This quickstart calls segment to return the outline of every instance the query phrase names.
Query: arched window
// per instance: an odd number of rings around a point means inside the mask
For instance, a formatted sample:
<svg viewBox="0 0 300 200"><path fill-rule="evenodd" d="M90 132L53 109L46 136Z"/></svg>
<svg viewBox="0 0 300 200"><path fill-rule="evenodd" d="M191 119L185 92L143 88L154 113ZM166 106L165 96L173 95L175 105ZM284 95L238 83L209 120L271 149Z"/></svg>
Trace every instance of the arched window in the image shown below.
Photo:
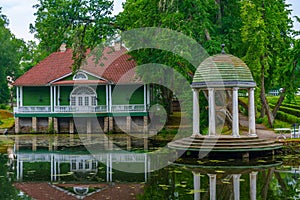
<svg viewBox="0 0 300 200"><path fill-rule="evenodd" d="M94 89L90 87L82 86L80 87L78 87L74 88L70 95L70 105L73 106L97 106L97 95Z"/></svg>
<svg viewBox="0 0 300 200"><path fill-rule="evenodd" d="M80 72L76 73L73 77L73 80L88 80L88 78L86 74L82 72Z"/></svg>

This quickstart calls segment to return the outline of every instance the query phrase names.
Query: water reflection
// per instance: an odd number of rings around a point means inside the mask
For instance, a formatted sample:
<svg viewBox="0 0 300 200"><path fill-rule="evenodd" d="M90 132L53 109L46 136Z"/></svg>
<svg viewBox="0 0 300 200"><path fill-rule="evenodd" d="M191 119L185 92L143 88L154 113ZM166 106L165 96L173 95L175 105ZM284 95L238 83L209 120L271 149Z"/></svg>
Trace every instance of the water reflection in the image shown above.
<svg viewBox="0 0 300 200"><path fill-rule="evenodd" d="M51 137L35 136L33 137L19 137L14 148L9 148L5 160L1 160L1 166L5 168L0 171L0 180L2 176L9 177L6 181L1 180L6 186L0 189L0 199L23 199L14 190L17 188L35 199L49 199L53 198L60 199L67 197L74 197L74 199L105 199L112 196L116 199L125 199L125 195L130 199L156 199L160 200L171 199L192 199L196 200L205 199L222 199L226 200L249 199L300 199L300 171L299 154L280 157L281 162L264 158L251 162L244 162L230 159L226 160L212 160L184 158L180 159L166 167L159 170L155 170L158 161L151 156L148 151L144 151L145 146L150 149L156 149L154 142L148 141L146 146L143 139L138 140L125 137L98 143L92 140L91 145L98 145L103 150L97 154L92 155L80 144L80 139L73 136L64 137L60 136ZM114 145L135 151L118 151L112 148ZM129 167L140 173L131 173L117 169L128 169ZM46 194L41 197L35 196L34 191ZM7 192L14 194L2 198L1 194ZM136 153L138 149L140 153Z"/></svg>
<svg viewBox="0 0 300 200"><path fill-rule="evenodd" d="M31 173L28 169L36 171L37 169L30 168L28 167L24 169L24 164L37 163L46 163L43 165L35 165L38 166L50 166L50 170L42 172L49 175L51 181L61 181L64 176L82 176L86 175L87 180L92 179L95 175L105 173L106 181L111 182L116 181L113 177L113 171L114 165L123 165L129 168L136 169L136 171L144 171L144 180L138 180L146 182L147 181L148 173L150 170L150 161L146 153L139 154L133 153L121 153L115 152L107 153L103 153L95 155L91 155L85 152L75 153L70 151L54 152L32 151L33 152L23 151L18 151L16 154L17 159L16 166L16 176L18 181L22 180L24 176L24 173L29 174ZM49 179L46 175L44 178L46 182ZM142 167L144 169L137 169Z"/></svg>

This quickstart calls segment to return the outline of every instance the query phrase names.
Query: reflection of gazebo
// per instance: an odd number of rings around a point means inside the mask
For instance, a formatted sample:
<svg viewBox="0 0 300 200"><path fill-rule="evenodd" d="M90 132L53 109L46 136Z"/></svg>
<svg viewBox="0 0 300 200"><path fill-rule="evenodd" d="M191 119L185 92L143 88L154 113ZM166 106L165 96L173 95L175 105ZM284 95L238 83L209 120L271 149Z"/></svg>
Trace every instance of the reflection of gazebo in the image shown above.
<svg viewBox="0 0 300 200"><path fill-rule="evenodd" d="M248 67L242 60L232 55L224 53L224 48L221 53L208 58L202 62L195 73L192 85L191 86L193 90L193 132L191 136L187 138L183 138L172 142L168 144L168 147L179 150L186 150L208 152L241 152L244 156L249 157L249 152L256 151L260 151L273 150L281 147L280 145L273 143L275 142L257 138L255 122L254 88L257 86ZM238 99L239 91L246 90L246 94L248 94L248 120L248 135L240 135L239 122L240 124L239 115ZM209 126L208 135L200 135L200 120L199 97L199 91L204 91L208 99ZM217 134L216 127L216 112L221 110L231 123L232 135L225 135ZM220 97L222 92L228 94L230 98L231 104L230 112L228 106L224 106L224 102L220 98L216 99L216 97Z"/></svg>
<svg viewBox="0 0 300 200"><path fill-rule="evenodd" d="M244 198L248 189L249 195L249 199L254 200L259 196L266 196L265 189L263 194L257 194L258 187L257 182L257 177L258 173L265 173L269 175L274 171L274 168L279 166L283 163L270 160L263 163L259 162L236 162L238 161L216 163L208 161L201 164L197 163L193 163L185 164L185 160L180 160L182 161L173 163L173 165L178 166L182 166L185 170L193 172L194 200L199 200L208 194L211 200L221 197L224 199L239 199L243 196ZM244 184L241 190L240 186L241 176L244 178L249 175L249 184ZM206 175L208 176L208 185L206 185L205 179L201 181L201 177ZM263 180L263 181L266 186L270 184L270 178L268 178ZM174 184L176 184L176 180L174 180ZM205 191L201 195L201 191Z"/></svg>

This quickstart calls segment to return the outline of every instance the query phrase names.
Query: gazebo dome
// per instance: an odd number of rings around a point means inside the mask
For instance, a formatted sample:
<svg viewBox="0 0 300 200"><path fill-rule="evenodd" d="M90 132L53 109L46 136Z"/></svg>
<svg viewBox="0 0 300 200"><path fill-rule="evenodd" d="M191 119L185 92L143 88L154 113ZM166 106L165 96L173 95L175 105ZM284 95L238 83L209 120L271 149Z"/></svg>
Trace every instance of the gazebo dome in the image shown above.
<svg viewBox="0 0 300 200"><path fill-rule="evenodd" d="M229 87L252 88L256 86L254 81L250 70L246 64L240 59L230 54L227 54L223 53L211 56L203 61L197 69L192 82L192 88L206 88L210 87L215 88L220 87L229 88Z"/></svg>

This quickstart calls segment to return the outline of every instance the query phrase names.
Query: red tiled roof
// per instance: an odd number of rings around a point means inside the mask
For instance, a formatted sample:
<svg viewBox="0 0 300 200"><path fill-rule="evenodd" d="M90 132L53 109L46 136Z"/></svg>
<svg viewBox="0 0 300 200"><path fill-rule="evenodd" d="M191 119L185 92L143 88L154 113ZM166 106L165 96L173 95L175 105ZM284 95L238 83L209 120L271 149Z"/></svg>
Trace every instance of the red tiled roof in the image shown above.
<svg viewBox="0 0 300 200"><path fill-rule="evenodd" d="M50 55L28 71L20 77L15 81L14 85L25 86L41 86L46 85L50 82L63 76L72 72L71 68L73 63L72 56L72 52L69 48L66 52L55 52Z"/></svg>
<svg viewBox="0 0 300 200"><path fill-rule="evenodd" d="M103 51L101 58L97 60L97 53L94 54L93 52L89 54L80 69L84 70L99 77L101 77L107 80L115 83L120 82L118 83L140 82L138 78L136 78L135 70L134 69L136 65L135 61L127 53L126 55L127 50L123 47L118 51L112 50L112 47L106 47ZM20 77L15 81L14 85L21 86L43 86L48 84L54 81L59 81L60 78L72 73L72 66L73 62L72 57L72 50L68 49L67 51L63 52L55 52L43 60ZM60 83L66 83L65 81ZM57 82L54 84L58 84Z"/></svg>

